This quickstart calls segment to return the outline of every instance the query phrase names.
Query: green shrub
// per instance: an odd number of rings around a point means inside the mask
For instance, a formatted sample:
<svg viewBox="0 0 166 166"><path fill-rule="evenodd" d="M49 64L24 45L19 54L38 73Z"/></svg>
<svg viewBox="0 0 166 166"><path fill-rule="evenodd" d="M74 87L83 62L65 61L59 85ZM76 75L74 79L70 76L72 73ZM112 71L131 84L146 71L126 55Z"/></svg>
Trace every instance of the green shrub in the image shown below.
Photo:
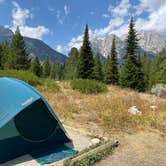
<svg viewBox="0 0 166 166"><path fill-rule="evenodd" d="M75 80L71 81L71 86L73 90L76 90L82 93L89 94L96 94L102 92L106 92L107 90L107 86L104 84L100 82L94 80L90 80L86 79L87 80L79 79L77 80Z"/></svg>
<svg viewBox="0 0 166 166"><path fill-rule="evenodd" d="M24 80L23 81L28 83L29 84L33 86L40 85L41 83L39 78L29 71L15 70L0 70L0 77L8 77L15 78L20 80Z"/></svg>
<svg viewBox="0 0 166 166"><path fill-rule="evenodd" d="M55 91L59 91L60 89L58 85L55 81L56 80L48 79L42 79L42 85L45 87L49 88L51 90Z"/></svg>
<svg viewBox="0 0 166 166"><path fill-rule="evenodd" d="M54 80L50 79L47 79L38 77L29 71L15 70L0 70L0 77L9 77L18 79L23 81L33 86L35 86L42 85L40 86L45 87L54 91L59 91L59 87Z"/></svg>

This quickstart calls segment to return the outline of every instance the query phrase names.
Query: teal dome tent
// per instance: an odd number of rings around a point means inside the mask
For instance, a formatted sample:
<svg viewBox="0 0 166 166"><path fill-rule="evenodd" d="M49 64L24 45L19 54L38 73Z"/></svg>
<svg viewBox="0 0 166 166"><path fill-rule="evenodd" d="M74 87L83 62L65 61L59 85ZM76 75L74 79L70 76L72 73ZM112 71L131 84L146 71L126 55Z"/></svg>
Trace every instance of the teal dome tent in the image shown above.
<svg viewBox="0 0 166 166"><path fill-rule="evenodd" d="M29 85L22 81L16 79L10 78L0 78L0 163L2 163L15 158L22 155L29 153L34 150L42 147L46 147L50 145L58 145L66 143L71 141L67 135L67 134L61 123L55 113L43 97L34 89Z"/></svg>

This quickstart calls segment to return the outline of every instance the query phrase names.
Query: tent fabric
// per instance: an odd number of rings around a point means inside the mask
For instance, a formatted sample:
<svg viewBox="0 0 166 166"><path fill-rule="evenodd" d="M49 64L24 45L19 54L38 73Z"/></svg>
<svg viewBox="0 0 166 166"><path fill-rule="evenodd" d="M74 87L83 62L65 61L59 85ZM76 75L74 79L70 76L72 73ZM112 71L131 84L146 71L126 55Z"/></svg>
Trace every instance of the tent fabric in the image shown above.
<svg viewBox="0 0 166 166"><path fill-rule="evenodd" d="M29 85L19 80L11 78L0 78L0 138L0 163L2 163L24 154L30 153L34 150L42 147L46 147L52 145L57 146L66 142L70 142L71 141L61 123L55 113L50 106L42 96L33 88Z"/></svg>
<svg viewBox="0 0 166 166"><path fill-rule="evenodd" d="M0 128L4 125L9 121L22 110L26 107L28 106L35 101L41 98L41 96L35 92L31 87L26 84L22 83L19 81L15 79L9 78L0 78Z"/></svg>

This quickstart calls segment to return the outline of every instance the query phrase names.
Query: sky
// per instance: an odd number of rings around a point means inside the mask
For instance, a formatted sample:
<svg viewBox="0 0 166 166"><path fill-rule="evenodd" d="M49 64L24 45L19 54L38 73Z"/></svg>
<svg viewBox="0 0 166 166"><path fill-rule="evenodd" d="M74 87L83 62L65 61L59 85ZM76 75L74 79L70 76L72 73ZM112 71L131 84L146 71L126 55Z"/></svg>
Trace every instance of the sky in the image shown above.
<svg viewBox="0 0 166 166"><path fill-rule="evenodd" d="M82 36L86 24L90 25L89 26L89 33L91 39L96 38L103 38L111 34L115 34L119 37L127 33L128 29L128 24L131 16L133 16L135 21L135 26L137 30L154 30L166 35L166 0L12 0L0 0L0 24L9 28L14 31L18 25L23 36L25 36L40 39L56 50L63 53L67 55L71 47L75 47L80 48L82 41Z"/></svg>

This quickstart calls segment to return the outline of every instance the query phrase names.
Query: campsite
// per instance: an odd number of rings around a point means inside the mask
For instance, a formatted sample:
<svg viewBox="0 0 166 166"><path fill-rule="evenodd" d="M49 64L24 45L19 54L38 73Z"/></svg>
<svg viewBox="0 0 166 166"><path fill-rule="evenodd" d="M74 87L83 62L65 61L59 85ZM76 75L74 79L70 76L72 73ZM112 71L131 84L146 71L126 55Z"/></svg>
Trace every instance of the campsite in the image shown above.
<svg viewBox="0 0 166 166"><path fill-rule="evenodd" d="M0 127L0 166L134 166L166 166L166 26L165 22L166 4L165 0L94 0L89 1L85 0L74 1L70 0L35 0L22 1L16 0L0 0Z"/></svg>

